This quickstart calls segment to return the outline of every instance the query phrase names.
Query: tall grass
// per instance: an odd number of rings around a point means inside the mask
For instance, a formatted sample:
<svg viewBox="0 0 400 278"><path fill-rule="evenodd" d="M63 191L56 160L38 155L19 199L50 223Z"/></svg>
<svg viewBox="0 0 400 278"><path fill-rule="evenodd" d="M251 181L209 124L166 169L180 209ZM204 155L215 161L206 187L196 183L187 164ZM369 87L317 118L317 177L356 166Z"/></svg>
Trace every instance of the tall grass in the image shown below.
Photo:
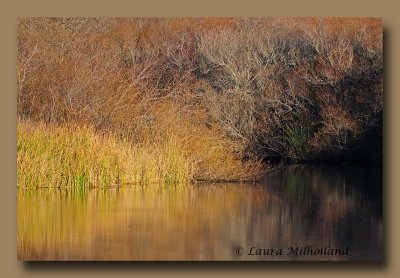
<svg viewBox="0 0 400 278"><path fill-rule="evenodd" d="M155 183L164 184L184 184L190 181L192 177L192 167L184 157L174 138L169 138L160 146L133 146L127 142L112 135L98 135L90 126L56 126L27 122L19 122L18 126L17 153L18 175L18 187L25 187L103 187L130 183L141 184Z"/></svg>
<svg viewBox="0 0 400 278"><path fill-rule="evenodd" d="M184 185L194 180L238 180L252 177L261 172L261 164L253 162L243 163L218 144L218 141L192 140L185 138L180 138L173 133L164 134L163 138L148 138L141 143L133 143L129 139L110 133L100 133L90 126L69 124L65 125L54 125L20 120L18 123L17 152L18 186L22 188L55 187L72 187L77 188L117 186L123 184L139 184Z"/></svg>

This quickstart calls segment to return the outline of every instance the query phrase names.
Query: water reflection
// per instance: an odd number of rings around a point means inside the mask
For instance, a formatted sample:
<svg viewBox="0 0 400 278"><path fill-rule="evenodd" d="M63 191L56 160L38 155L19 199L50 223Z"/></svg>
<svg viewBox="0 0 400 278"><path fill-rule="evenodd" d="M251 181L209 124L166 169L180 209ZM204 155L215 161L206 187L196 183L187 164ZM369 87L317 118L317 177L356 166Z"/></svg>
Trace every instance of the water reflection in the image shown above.
<svg viewBox="0 0 400 278"><path fill-rule="evenodd" d="M155 186L147 187L128 187L109 189L72 190L52 189L18 191L18 255L21 260L353 260L381 259L382 253L382 213L381 170L338 167L290 166L266 176L261 184L204 184L192 186L163 188ZM287 247L306 246L319 247L325 246L349 248L349 256L300 256L286 255ZM259 248L283 248L283 256L246 256L252 246ZM237 256L237 247L244 247L244 255Z"/></svg>

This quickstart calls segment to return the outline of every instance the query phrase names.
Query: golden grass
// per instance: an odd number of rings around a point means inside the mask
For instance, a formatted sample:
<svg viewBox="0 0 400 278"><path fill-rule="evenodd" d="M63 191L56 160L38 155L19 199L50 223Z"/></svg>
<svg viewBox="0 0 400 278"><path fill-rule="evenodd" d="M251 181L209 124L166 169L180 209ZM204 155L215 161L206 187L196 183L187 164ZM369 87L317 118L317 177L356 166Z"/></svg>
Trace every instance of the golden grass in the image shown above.
<svg viewBox="0 0 400 278"><path fill-rule="evenodd" d="M191 180L191 172L190 165L186 163L182 152L177 148L175 140L171 138L156 149L140 146L132 146L127 142L118 139L114 136L97 134L91 127L86 126L80 127L72 125L64 126L53 126L19 122L18 127L18 187L82 187L93 186L100 187L131 183L143 184L150 183L170 183L181 184Z"/></svg>
<svg viewBox="0 0 400 278"><path fill-rule="evenodd" d="M161 138L154 139L149 138L143 143L132 143L126 138L121 138L111 133L104 134L97 132L91 126L70 124L64 125L53 125L28 121L18 121L17 150L18 188L57 187L102 187L115 186L123 184L159 184L163 185L176 184L183 185L195 180L238 180L252 178L261 171L261 163L244 163L237 159L213 138L205 135L197 140L193 139L201 134L194 134L190 137L181 138L173 133L166 134Z"/></svg>

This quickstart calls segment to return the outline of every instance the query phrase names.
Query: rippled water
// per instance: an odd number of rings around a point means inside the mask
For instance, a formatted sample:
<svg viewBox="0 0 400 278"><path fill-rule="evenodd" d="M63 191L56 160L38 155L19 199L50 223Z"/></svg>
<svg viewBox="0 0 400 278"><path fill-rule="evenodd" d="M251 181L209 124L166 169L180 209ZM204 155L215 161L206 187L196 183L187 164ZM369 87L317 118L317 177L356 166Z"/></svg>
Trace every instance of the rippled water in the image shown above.
<svg viewBox="0 0 400 278"><path fill-rule="evenodd" d="M296 165L286 167L267 175L260 184L202 184L180 187L135 186L107 189L74 190L58 189L18 190L18 255L20 260L379 260L382 256L383 227L382 222L382 173L380 169L369 169L334 166L327 167ZM297 248L301 250L339 248L348 250L347 255L303 255L288 252Z"/></svg>

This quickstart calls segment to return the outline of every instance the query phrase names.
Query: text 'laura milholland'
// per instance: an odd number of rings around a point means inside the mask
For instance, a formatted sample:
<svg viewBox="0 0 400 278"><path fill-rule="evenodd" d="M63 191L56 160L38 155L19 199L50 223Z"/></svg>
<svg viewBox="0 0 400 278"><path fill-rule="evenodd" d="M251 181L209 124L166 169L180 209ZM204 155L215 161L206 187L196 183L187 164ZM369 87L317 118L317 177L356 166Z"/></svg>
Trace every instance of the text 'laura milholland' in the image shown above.
<svg viewBox="0 0 400 278"><path fill-rule="evenodd" d="M294 246L289 247L285 250L284 248L259 248L252 246L249 251L247 255L264 256L280 256L284 255L291 256L349 256L349 247L343 248L333 248L329 246L324 246L315 248L311 246L298 246L294 247Z"/></svg>

